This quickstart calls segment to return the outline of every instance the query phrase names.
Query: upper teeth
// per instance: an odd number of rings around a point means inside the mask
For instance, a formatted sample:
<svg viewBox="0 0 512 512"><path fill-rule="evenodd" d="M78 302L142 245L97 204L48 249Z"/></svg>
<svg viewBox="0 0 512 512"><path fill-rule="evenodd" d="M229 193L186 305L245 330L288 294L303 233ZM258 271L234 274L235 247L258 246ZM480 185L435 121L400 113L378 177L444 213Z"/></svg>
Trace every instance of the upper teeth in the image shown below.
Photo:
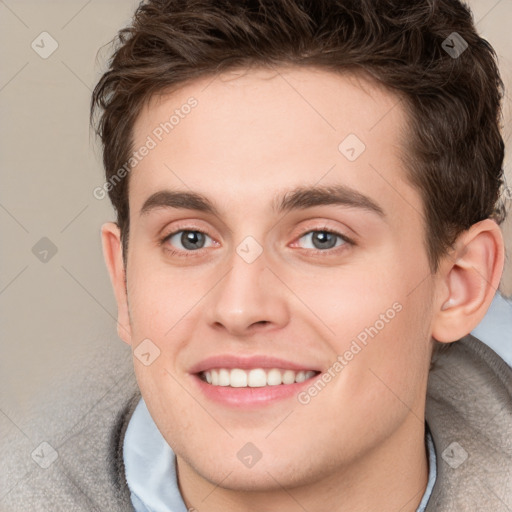
<svg viewBox="0 0 512 512"><path fill-rule="evenodd" d="M227 369L221 368L219 369L213 369L202 373L205 380L210 384L217 386L246 387L262 387L268 385L272 386L283 384L291 384L295 382L301 382L316 375L316 371L302 371L284 370L275 368L271 369L267 369L257 368L249 370L237 369Z"/></svg>

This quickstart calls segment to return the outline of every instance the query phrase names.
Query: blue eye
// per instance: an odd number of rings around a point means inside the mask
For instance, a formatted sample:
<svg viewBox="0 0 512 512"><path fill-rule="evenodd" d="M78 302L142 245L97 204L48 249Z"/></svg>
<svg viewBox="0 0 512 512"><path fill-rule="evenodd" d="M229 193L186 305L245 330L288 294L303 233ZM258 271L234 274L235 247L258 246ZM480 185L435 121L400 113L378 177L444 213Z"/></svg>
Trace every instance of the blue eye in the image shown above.
<svg viewBox="0 0 512 512"><path fill-rule="evenodd" d="M199 250L219 245L208 234L196 229L182 229L171 233L160 240L160 244L171 256L186 257L199 256L203 253ZM306 231L298 240L306 239L306 244L299 244L300 248L311 250L316 254L324 253L327 256L337 252L337 250L344 250L346 246L351 246L355 244L347 237L337 232L326 229L319 229Z"/></svg>
<svg viewBox="0 0 512 512"><path fill-rule="evenodd" d="M208 235L200 231L194 230L182 230L172 233L164 238L163 242L170 242L174 246L179 242L183 247L177 247L181 250L189 251L193 251L204 248L206 238L211 239Z"/></svg>
<svg viewBox="0 0 512 512"><path fill-rule="evenodd" d="M332 231L324 230L313 230L306 233L299 238L299 240L303 238L308 237L310 244L314 246L310 247L305 247L303 248L325 251L323 250L327 250L344 245L350 242L346 237L338 233ZM337 243L337 239L339 239L341 243Z"/></svg>

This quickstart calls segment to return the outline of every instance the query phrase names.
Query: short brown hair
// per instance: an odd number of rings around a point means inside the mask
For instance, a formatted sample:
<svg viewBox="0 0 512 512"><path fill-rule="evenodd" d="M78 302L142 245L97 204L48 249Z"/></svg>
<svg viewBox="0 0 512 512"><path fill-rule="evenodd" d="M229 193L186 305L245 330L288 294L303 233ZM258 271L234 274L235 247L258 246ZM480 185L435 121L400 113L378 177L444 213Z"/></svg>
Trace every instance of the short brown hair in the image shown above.
<svg viewBox="0 0 512 512"><path fill-rule="evenodd" d="M426 224L425 243L432 271L437 270L439 258L451 246L458 235L478 221L491 217L500 223L504 216L503 208L498 206L503 177L504 144L500 132L500 105L504 90L493 47L477 34L469 7L455 0L149 0L138 5L131 26L121 29L114 41L115 49L107 70L94 89L91 104L91 123L97 109L102 111L95 128L102 141L104 165L107 181L127 162L133 149L133 126L142 106L153 94L177 87L198 78L235 68L283 65L314 66L337 72L365 72L403 99L410 124L410 132L404 153L409 181L420 190L424 206ZM110 188L109 196L116 211L126 264L129 228L128 179L127 175L120 183ZM458 43L460 55L448 51Z"/></svg>

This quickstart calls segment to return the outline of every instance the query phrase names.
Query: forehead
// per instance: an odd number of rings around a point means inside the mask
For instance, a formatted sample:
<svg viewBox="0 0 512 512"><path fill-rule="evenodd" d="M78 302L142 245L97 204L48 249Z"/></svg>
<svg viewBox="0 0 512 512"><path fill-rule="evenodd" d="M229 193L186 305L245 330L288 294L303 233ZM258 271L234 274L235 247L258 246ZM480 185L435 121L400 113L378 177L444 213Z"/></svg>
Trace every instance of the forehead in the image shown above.
<svg viewBox="0 0 512 512"><path fill-rule="evenodd" d="M407 202L418 203L418 194L408 185L400 156L402 149L401 138L406 129L407 118L398 97L361 75L339 74L316 68L283 67L270 69L235 70L195 80L170 93L155 95L143 108L134 126L133 145L135 151L151 141L151 149L132 171L130 178L130 206L132 211L138 211L148 196L162 189L191 189L205 195L220 198L227 204L241 208L249 202L262 202L265 197L274 200L276 190L284 190L306 184L343 184L389 203L396 202L398 188L406 202L400 206L407 209Z"/></svg>

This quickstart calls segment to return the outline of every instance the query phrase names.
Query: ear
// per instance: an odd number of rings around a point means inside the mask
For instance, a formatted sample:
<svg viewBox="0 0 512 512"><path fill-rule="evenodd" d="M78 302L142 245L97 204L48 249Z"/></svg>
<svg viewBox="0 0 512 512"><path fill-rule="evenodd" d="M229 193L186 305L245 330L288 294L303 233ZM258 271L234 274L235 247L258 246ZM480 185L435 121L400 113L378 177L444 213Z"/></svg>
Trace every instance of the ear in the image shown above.
<svg viewBox="0 0 512 512"><path fill-rule="evenodd" d="M462 233L455 242L453 251L443 257L438 272L438 290L435 306L432 335L435 340L446 343L456 341L469 333L478 325L485 315L498 288L504 265L504 244L502 234L496 222L490 219L486 219L475 224L468 230Z"/></svg>
<svg viewBox="0 0 512 512"><path fill-rule="evenodd" d="M104 258L108 270L115 295L118 309L117 331L120 338L128 344L131 344L131 331L126 290L126 276L124 267L119 227L116 223L108 222L102 226L101 231Z"/></svg>

